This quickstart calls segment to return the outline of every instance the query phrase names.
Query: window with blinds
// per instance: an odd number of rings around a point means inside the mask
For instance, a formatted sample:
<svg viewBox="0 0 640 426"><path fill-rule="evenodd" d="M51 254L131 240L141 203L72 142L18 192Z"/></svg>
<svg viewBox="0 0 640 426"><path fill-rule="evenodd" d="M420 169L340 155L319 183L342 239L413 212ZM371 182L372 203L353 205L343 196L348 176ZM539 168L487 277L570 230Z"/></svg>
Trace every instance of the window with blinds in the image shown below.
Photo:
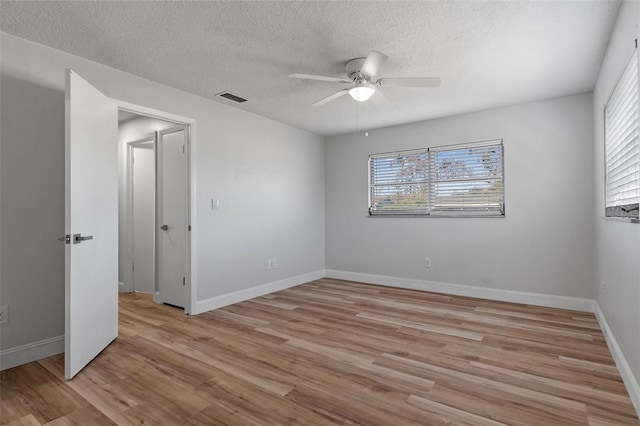
<svg viewBox="0 0 640 426"><path fill-rule="evenodd" d="M640 198L640 148L639 133L638 62L637 51L633 55L624 70L605 107L605 216L610 217L620 217L639 218L638 209Z"/></svg>
<svg viewBox="0 0 640 426"><path fill-rule="evenodd" d="M501 140L489 141L462 145L426 148L418 150L375 154L369 156L369 214L374 215L396 214L440 216L504 216L504 194L503 145Z"/></svg>

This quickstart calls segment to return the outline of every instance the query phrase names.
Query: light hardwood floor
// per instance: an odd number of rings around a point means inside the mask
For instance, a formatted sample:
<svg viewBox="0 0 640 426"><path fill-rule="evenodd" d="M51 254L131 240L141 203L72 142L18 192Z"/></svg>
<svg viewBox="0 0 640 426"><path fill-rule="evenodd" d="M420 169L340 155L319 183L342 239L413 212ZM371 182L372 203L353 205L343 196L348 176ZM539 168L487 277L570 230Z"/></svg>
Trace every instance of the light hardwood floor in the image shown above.
<svg viewBox="0 0 640 426"><path fill-rule="evenodd" d="M0 423L13 425L174 424L203 425L211 424L262 425L298 424L429 425L454 424L475 425L640 425L596 320L591 314L324 279L189 318L174 308L154 304L147 295L133 294L120 295L120 336L72 381L63 381L63 355L59 355L2 372Z"/></svg>

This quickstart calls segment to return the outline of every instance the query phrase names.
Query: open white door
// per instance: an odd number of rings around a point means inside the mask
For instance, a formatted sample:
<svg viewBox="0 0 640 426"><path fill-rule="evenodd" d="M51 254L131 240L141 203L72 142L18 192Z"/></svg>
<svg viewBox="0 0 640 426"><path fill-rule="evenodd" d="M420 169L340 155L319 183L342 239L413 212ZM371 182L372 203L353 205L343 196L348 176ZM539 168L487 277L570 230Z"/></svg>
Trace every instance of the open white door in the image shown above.
<svg viewBox="0 0 640 426"><path fill-rule="evenodd" d="M157 216L158 230L157 239L158 245L157 266L158 288L160 292L160 302L183 308L187 305L187 292L186 288L188 257L187 249L188 245L188 169L187 165L188 151L187 128L183 126L158 131L156 152L157 158Z"/></svg>
<svg viewBox="0 0 640 426"><path fill-rule="evenodd" d="M117 105L72 71L66 70L65 111L66 115L65 190L65 225L67 242L65 253L66 266L65 271L65 379L71 379L112 341L118 336L118 166L117 143Z"/></svg>

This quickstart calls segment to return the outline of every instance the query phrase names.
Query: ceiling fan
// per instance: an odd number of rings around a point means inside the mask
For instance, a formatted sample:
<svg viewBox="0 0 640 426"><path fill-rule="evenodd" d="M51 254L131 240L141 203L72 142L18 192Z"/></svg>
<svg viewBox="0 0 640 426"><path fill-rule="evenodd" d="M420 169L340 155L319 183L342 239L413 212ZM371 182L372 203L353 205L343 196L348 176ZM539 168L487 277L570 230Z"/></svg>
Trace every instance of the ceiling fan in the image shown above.
<svg viewBox="0 0 640 426"><path fill-rule="evenodd" d="M356 58L349 61L346 65L346 70L348 78L341 78L295 73L288 76L293 78L350 84L350 86L319 100L312 104L312 106L320 106L338 98L348 93L352 98L358 102L362 102L368 100L380 87L410 87L427 88L438 87L442 80L438 77L389 78L384 78L376 79L377 74L382 65L387 61L388 56L378 51L371 51L366 58Z"/></svg>

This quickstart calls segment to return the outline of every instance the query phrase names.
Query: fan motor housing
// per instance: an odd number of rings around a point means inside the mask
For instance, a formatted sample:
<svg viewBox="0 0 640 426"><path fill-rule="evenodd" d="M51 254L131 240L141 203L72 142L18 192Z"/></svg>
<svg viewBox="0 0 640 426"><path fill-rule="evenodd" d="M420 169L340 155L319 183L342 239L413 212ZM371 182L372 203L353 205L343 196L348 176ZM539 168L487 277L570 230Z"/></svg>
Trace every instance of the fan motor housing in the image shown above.
<svg viewBox="0 0 640 426"><path fill-rule="evenodd" d="M349 61L346 65L346 69L349 79L354 80L358 79L363 77L360 72L363 65L366 59L364 56L360 58L356 58Z"/></svg>

